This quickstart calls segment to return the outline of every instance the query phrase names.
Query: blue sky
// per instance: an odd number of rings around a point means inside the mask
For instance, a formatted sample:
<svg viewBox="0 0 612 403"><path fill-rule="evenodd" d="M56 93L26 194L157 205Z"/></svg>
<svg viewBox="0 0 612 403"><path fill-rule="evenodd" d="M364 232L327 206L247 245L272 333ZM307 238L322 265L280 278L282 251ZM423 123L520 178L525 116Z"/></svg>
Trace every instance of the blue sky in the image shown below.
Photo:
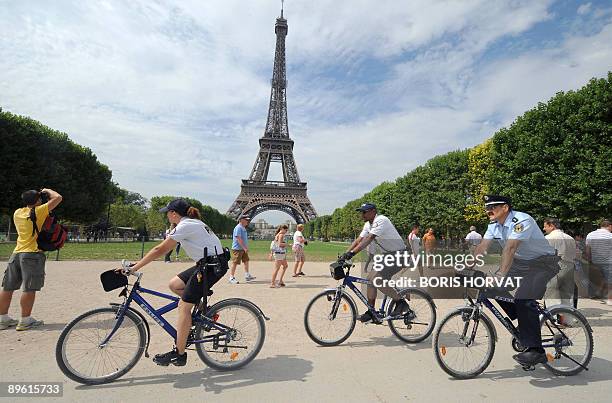
<svg viewBox="0 0 612 403"><path fill-rule="evenodd" d="M287 1L284 9L289 26L287 41L289 126L300 176L309 183L309 195L319 213L328 213L385 180L393 180L438 154L478 144L538 102L547 100L558 91L581 88L591 77L603 77L612 65L612 6L606 1L368 1ZM0 107L11 112L30 116L56 129L67 132L73 140L92 149L121 186L149 197L160 194L178 194L194 197L225 212L239 191L240 179L249 176L266 120L275 43L274 22L279 13L279 1L53 1L0 1ZM267 218L274 221L287 216L267 212Z"/></svg>

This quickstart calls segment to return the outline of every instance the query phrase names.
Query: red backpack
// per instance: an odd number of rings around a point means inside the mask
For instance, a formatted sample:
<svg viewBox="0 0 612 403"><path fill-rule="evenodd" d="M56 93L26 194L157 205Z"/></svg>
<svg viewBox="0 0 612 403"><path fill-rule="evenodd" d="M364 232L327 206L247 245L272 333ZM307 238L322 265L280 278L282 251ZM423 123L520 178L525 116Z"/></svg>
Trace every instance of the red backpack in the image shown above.
<svg viewBox="0 0 612 403"><path fill-rule="evenodd" d="M54 251L62 248L67 238L68 233L67 228L59 223L59 221L53 212L49 212L49 216L45 220L40 230L38 230L35 210L33 207L30 213L30 218L33 223L33 229L32 234L33 236L36 232L38 235L37 241L39 249L46 251Z"/></svg>

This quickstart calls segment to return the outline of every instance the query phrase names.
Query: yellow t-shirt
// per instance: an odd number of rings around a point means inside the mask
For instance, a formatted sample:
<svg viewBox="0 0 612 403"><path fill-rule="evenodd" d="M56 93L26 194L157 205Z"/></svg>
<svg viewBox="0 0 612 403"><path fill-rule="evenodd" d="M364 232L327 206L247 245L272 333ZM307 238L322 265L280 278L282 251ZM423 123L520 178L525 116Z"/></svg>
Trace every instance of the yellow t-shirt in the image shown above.
<svg viewBox="0 0 612 403"><path fill-rule="evenodd" d="M33 224L29 218L31 209L27 207L23 207L14 211L13 219L18 235L16 246L13 253L34 252L39 252L37 241L38 234L36 233L32 234L33 228ZM44 222L49 215L48 203L46 203L39 206L35 207L37 226L40 231Z"/></svg>

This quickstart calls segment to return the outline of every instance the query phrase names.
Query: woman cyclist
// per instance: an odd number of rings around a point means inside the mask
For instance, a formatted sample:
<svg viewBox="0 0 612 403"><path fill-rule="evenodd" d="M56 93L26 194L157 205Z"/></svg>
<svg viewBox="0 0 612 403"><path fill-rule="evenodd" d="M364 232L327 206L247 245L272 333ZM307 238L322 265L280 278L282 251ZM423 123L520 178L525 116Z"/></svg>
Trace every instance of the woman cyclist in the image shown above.
<svg viewBox="0 0 612 403"><path fill-rule="evenodd" d="M171 364L178 366L185 366L187 358L187 354L185 350L188 336L192 325L191 316L194 305L198 303L203 296L206 283L210 287L223 277L228 268L227 260L224 255L220 240L207 225L201 221L200 212L183 199L175 199L159 211L166 214L170 223L176 225L163 242L153 248L139 261L130 268L131 273L137 271L152 261L156 260L175 248L179 241L187 254L195 263L201 263L206 249L208 263L217 263L221 266L222 270L211 275L212 278L203 278L203 273L198 264L178 274L170 280L169 287L173 292L181 297L178 307L177 337L175 342L175 346L170 352L156 355L153 360L157 365L167 366Z"/></svg>

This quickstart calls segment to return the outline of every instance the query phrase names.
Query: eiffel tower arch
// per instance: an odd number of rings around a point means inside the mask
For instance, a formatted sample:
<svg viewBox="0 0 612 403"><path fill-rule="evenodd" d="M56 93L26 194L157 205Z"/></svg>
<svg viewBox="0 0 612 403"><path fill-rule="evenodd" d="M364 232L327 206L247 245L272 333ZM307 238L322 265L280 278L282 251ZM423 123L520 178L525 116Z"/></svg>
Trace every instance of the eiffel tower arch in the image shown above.
<svg viewBox="0 0 612 403"><path fill-rule="evenodd" d="M276 19L275 29L276 37L276 44L271 93L267 121L264 134L259 140L260 149L248 179L242 179L241 192L227 212L229 216L236 218L241 215L246 215L252 218L265 211L272 210L282 211L290 215L298 223L303 223L316 218L317 214L307 195L307 183L300 180L293 154L294 142L289 136L287 113L286 86L285 38L288 32L287 20L283 16L283 11L281 8L281 16ZM278 163L282 165L283 181L268 181L269 170L272 163Z"/></svg>

